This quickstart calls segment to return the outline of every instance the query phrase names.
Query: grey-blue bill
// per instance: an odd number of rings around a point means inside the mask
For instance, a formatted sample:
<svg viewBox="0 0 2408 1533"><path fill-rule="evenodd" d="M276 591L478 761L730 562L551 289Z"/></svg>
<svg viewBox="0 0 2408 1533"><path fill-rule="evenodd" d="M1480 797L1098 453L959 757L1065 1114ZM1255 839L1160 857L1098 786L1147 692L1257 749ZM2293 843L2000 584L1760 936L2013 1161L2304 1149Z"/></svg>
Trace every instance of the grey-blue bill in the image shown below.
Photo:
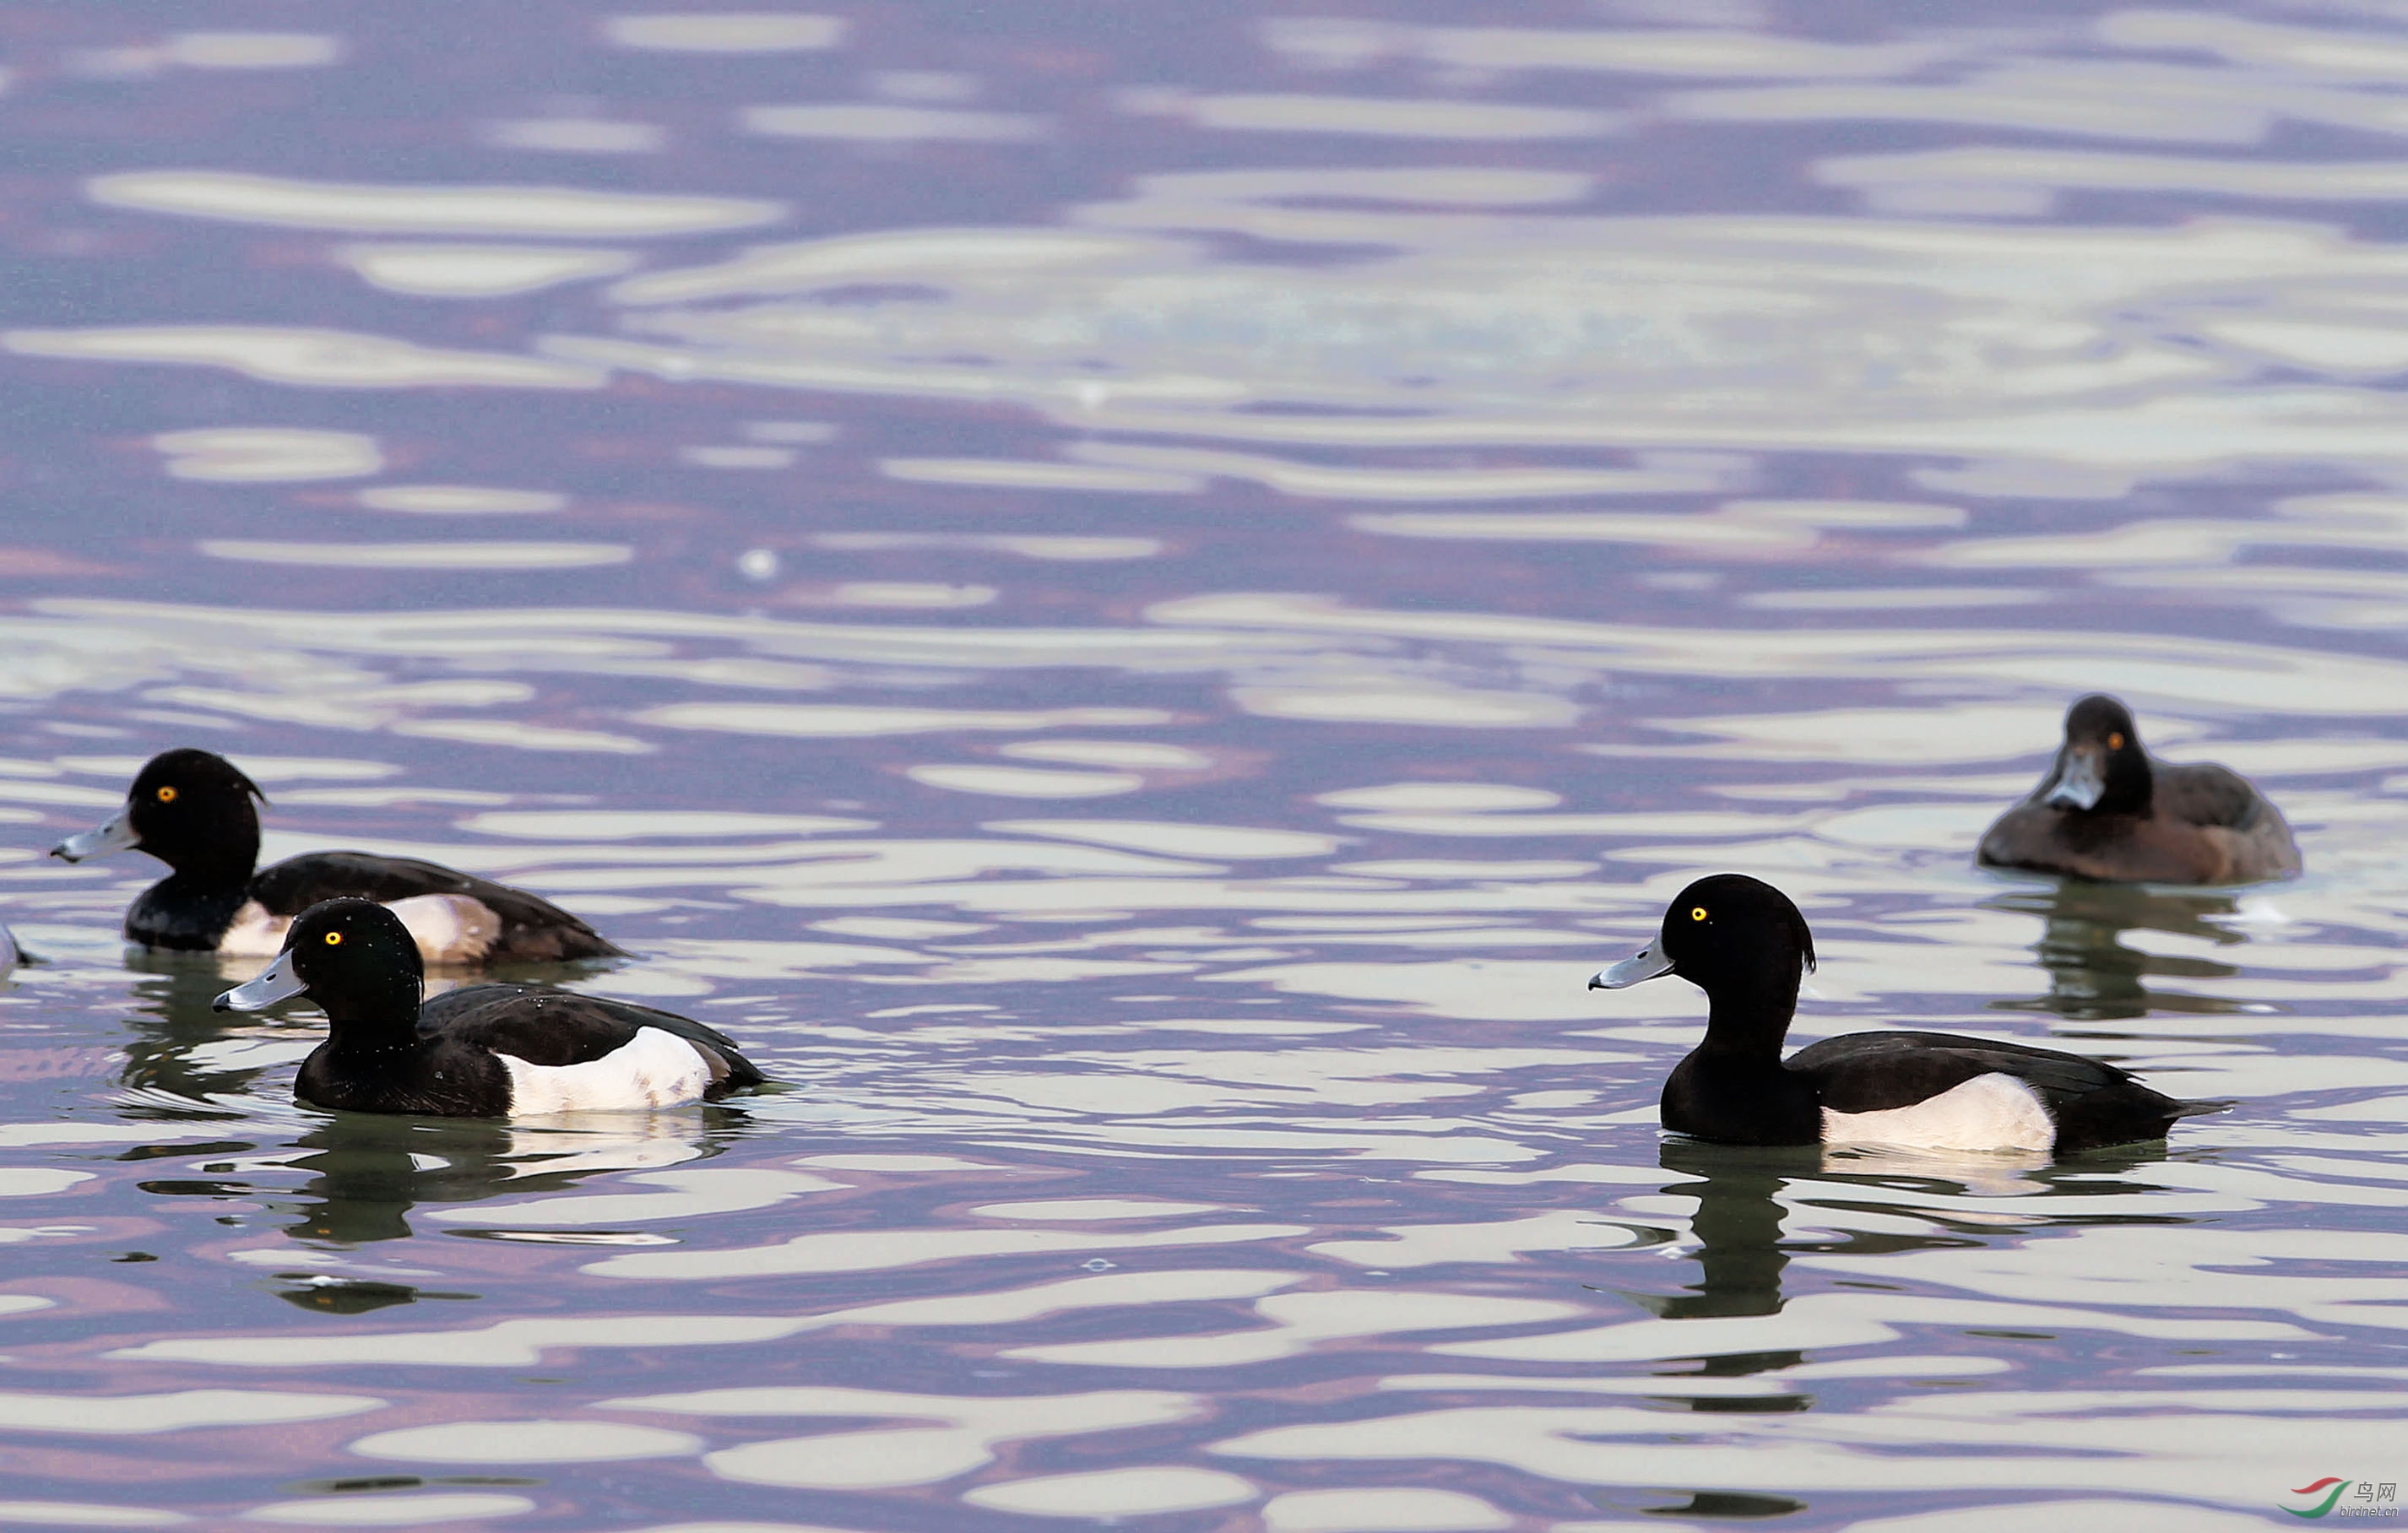
<svg viewBox="0 0 2408 1533"><path fill-rule="evenodd" d="M1587 988L1624 988L1668 974L1673 970L1673 963L1662 951L1661 937L1652 940L1631 956L1612 965L1592 976Z"/></svg>
<svg viewBox="0 0 2408 1533"><path fill-rule="evenodd" d="M303 994L308 986L295 972L292 952L288 947L258 976L218 996L213 1003L213 1010L261 1011L279 1002Z"/></svg>
<svg viewBox="0 0 2408 1533"><path fill-rule="evenodd" d="M131 823L131 809L122 809L96 827L66 838L50 850L50 855L73 863L136 847L140 838Z"/></svg>
<svg viewBox="0 0 2408 1533"><path fill-rule="evenodd" d="M2056 781L2050 785L2042 800L2045 804L2088 810L2100 801L2105 787L2100 761L2095 750L2070 750Z"/></svg>

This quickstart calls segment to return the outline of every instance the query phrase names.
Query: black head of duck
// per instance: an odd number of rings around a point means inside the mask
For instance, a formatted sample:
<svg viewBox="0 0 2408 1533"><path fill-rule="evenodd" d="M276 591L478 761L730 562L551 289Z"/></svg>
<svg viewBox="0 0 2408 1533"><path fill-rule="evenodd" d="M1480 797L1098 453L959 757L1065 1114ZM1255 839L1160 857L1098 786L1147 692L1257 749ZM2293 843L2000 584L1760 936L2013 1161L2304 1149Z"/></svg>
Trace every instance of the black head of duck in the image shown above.
<svg viewBox="0 0 2408 1533"><path fill-rule="evenodd" d="M265 796L249 777L219 755L196 749L177 749L154 756L136 775L118 813L93 829L64 838L50 853L70 864L124 850L140 851L167 865L172 874L187 876L196 886L243 886L255 870L261 835L258 807Z"/></svg>

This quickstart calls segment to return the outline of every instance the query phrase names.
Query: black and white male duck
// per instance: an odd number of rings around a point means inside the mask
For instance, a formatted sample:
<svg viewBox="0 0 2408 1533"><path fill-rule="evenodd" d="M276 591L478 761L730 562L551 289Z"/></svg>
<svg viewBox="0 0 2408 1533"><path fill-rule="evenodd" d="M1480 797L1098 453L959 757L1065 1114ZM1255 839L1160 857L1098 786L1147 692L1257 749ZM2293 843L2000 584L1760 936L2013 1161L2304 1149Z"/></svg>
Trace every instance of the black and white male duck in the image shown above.
<svg viewBox="0 0 2408 1533"><path fill-rule="evenodd" d="M264 956L280 952L290 921L321 900L361 897L391 905L411 933L425 962L450 966L556 962L624 955L582 921L538 896L429 862L350 851L305 853L258 870L261 790L234 765L206 751L179 748L153 757L134 780L124 809L98 827L66 838L50 854L72 863L122 850L139 850L168 865L170 875L139 895L126 914L123 933L133 941L156 949Z"/></svg>
<svg viewBox="0 0 2408 1533"><path fill-rule="evenodd" d="M1592 978L1590 988L1621 988L1673 973L1706 991L1711 1008L1705 1039L1670 1073L1660 1099L1663 1126L1705 1141L1744 1145L1874 1144L1939 1151L2032 1151L2058 1153L2163 1138L2177 1119L2230 1106L2229 1102L2183 1101L2158 1094L2118 1067L2082 1056L2008 1042L1916 1031L1877 1031L1833 1037L1781 1058L1803 974L1815 965L1811 931L1794 903L1779 890L1749 876L1724 873L1694 881L1674 900L1654 942Z"/></svg>
<svg viewBox="0 0 2408 1533"><path fill-rule="evenodd" d="M2048 774L2029 795L1997 820L1982 838L1977 857L1983 865L2067 875L2090 880L2200 885L2247 882L2297 875L2303 865L2292 833L2280 812L2246 780L2218 764L2172 764L2155 759L2144 750L2129 709L2112 695L2093 695L2079 699L2065 717L2065 738Z"/></svg>
<svg viewBox="0 0 2408 1533"><path fill-rule="evenodd" d="M330 1033L300 1067L294 1090L300 1101L329 1110L465 1117L495 1117L661 1108L720 1097L766 1080L730 1039L704 1024L650 1008L545 987L509 983L470 984L423 1001L423 971L415 938L389 908L366 899L341 898L316 904L291 924L282 952L263 974L216 997L217 1010L255 1011L303 995L325 1010Z"/></svg>

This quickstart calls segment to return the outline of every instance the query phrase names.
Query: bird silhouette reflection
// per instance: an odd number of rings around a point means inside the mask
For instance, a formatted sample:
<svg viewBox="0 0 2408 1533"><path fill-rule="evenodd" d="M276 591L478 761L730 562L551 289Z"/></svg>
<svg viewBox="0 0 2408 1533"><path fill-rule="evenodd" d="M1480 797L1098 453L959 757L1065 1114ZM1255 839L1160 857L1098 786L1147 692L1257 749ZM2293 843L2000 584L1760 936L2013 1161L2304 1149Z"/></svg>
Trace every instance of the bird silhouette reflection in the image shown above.
<svg viewBox="0 0 2408 1533"><path fill-rule="evenodd" d="M288 1167L309 1173L308 1182L269 1200L295 1215L286 1232L298 1239L357 1244L410 1237L409 1213L423 1205L465 1206L505 1192L517 1196L560 1192L595 1174L657 1168L710 1157L722 1147L703 1112L611 1114L537 1123L341 1112L297 1137Z"/></svg>
<svg viewBox="0 0 2408 1533"><path fill-rule="evenodd" d="M2142 1016L2150 1012L2223 1013L2238 1010L2240 1002L2153 986L2151 981L2221 979L2239 973L2237 966L2204 958L2155 954L2128 946L2120 939L2128 930L2156 931L2230 947L2246 941L2246 935L2227 924L2239 911L2239 899L2229 893L2157 890L2143 886L2065 880L2017 887L1985 902L1987 908L2036 914L2043 921L2042 934L2031 949L2049 976L2049 991L2042 996L1993 1001L1996 1009L2045 1012L2071 1019L2101 1020Z"/></svg>
<svg viewBox="0 0 2408 1533"><path fill-rule="evenodd" d="M2044 1154L1951 1154L1866 1146L1746 1147L1672 1138L1661 1145L1659 1165L1679 1176L1662 1193L1697 1202L1690 1225L1698 1278L1675 1295L1629 1294L1630 1299L1664 1320L1773 1315L1785 1302L1784 1277L1793 1254L1843 1254L1855 1256L1982 1243L2057 1221L2025 1199L2046 1198L2059 1190L2088 1201L2120 1193L2139 1195L2162 1190L2131 1174L2166 1158L2163 1142L2121 1146L2054 1161ZM1755 1373L1793 1365L1802 1354L1786 1351L1704 1357L1702 1372L1715 1377ZM1784 1238L1785 1191L1809 1187L1826 1234ZM2000 1208L1967 1213L1962 1201L1969 1196L2000 1199ZM1847 1211L1860 1205L1871 1211L1862 1230L1849 1230ZM1902 1214L1925 1224L1921 1230L1900 1228ZM1918 1194L1933 1200L1918 1209Z"/></svg>

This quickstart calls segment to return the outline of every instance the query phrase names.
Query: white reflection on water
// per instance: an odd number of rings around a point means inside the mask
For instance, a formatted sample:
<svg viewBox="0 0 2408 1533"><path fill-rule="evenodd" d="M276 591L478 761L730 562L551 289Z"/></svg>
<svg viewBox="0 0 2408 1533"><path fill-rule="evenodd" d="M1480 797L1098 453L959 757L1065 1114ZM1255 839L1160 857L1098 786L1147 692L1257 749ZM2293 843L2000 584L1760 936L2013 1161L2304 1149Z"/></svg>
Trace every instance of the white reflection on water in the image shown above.
<svg viewBox="0 0 2408 1533"><path fill-rule="evenodd" d="M959 793L1018 798L1082 798L1111 796L1135 792L1145 784L1142 776L1127 773L1056 770L1013 766L923 765L908 768L908 777L924 785Z"/></svg>
<svg viewBox="0 0 2408 1533"><path fill-rule="evenodd" d="M1201 488L1205 480L1199 475L1102 465L988 459L889 458L879 465L887 477L905 481L1045 492L1059 491L1124 494L1190 494Z"/></svg>
<svg viewBox="0 0 2408 1533"><path fill-rule="evenodd" d="M522 570L569 569L624 564L632 558L632 550L623 545L573 542L501 542L308 543L214 539L200 542L199 551L211 557L247 563L330 567L434 570L455 569Z"/></svg>
<svg viewBox="0 0 2408 1533"><path fill-rule="evenodd" d="M566 509L569 497L554 492L454 484L380 485L360 491L355 497L359 504L371 509L429 515L516 515L547 514Z"/></svg>
<svg viewBox="0 0 2408 1533"><path fill-rule="evenodd" d="M1269 1325L1227 1334L1077 1343L1010 1349L1003 1356L1071 1366L1178 1369L1241 1366L1296 1355L1326 1341L1412 1333L1522 1325L1566 1318L1579 1312L1577 1307L1557 1301L1487 1297L1463 1294L1391 1291L1380 1293L1302 1293L1268 1296L1254 1303L1255 1316Z"/></svg>
<svg viewBox="0 0 2408 1533"><path fill-rule="evenodd" d="M369 1458L478 1464L597 1463L652 1457L692 1455L702 1450L703 1442L693 1435L623 1423L518 1420L493 1422L460 1422L373 1434L348 1444L348 1451Z"/></svg>
<svg viewBox="0 0 2408 1533"><path fill-rule="evenodd" d="M75 50L65 58L66 70L75 75L114 79L144 79L172 67L209 70L276 70L322 67L337 64L343 56L343 45L337 37L315 33L219 31L172 34L155 44Z"/></svg>
<svg viewBox="0 0 2408 1533"><path fill-rule="evenodd" d="M197 1426L259 1427L354 1415L382 1408L388 1402L375 1397L329 1394L233 1390L196 1390L165 1394L74 1397L27 1393L0 1394L0 1426L9 1430L98 1435L139 1435L175 1431Z"/></svg>
<svg viewBox="0 0 2408 1533"><path fill-rule="evenodd" d="M0 334L0 343L20 355L93 362L132 362L224 367L263 381L328 388L461 387L587 389L602 387L606 375L593 367L513 354L431 348L387 337L334 330L248 325L159 325L57 329L18 329Z"/></svg>
<svg viewBox="0 0 2408 1533"><path fill-rule="evenodd" d="M250 1508L242 1514L251 1520L312 1527L354 1526L420 1526L506 1517L536 1511L537 1503L525 1497L492 1492L455 1492L366 1497L356 1496L280 1501Z"/></svg>
<svg viewBox="0 0 2408 1533"><path fill-rule="evenodd" d="M781 204L755 200L612 193L561 186L407 185L308 181L214 171L144 171L101 176L87 184L88 194L101 205L188 217L357 233L548 237L637 238L742 228L772 222L783 215Z"/></svg>
<svg viewBox="0 0 2408 1533"><path fill-rule="evenodd" d="M283 482L366 477L383 471L384 462L375 438L359 434L276 427L203 428L154 436L150 444L165 457L165 471L176 479L222 482Z"/></svg>
<svg viewBox="0 0 2408 1533"><path fill-rule="evenodd" d="M1596 137L1617 130L1622 122L1615 115L1595 111L1503 104L1433 100L1426 96L1383 98L1354 95L1192 95L1177 91L1143 89L1123 93L1122 109L1140 114L1174 116L1208 130L1481 141Z"/></svg>
<svg viewBox="0 0 2408 1533"><path fill-rule="evenodd" d="M1477 1533L1513 1526L1512 1517L1486 1501L1461 1492L1423 1487L1407 1488L1351 1486L1343 1488L1291 1492L1272 1498L1261 1509L1265 1526L1273 1533Z"/></svg>
<svg viewBox="0 0 2408 1533"><path fill-rule="evenodd" d="M746 132L764 136L838 141L899 142L956 140L1017 143L1046 136L1046 121L1029 115L873 103L756 106L745 108L740 119Z"/></svg>
<svg viewBox="0 0 2408 1533"><path fill-rule="evenodd" d="M1178 1467L1132 1467L996 1483L973 1489L962 1497L969 1504L1031 1515L1107 1519L1202 1510L1237 1505L1257 1499L1259 1493L1248 1480L1224 1471Z"/></svg>
<svg viewBox="0 0 2408 1533"><path fill-rule="evenodd" d="M1289 494L1329 500L1478 502L1652 494L1715 488L1719 477L1709 471L1661 469L1438 468L1426 466L1386 469L1313 464L1230 451L1085 442L1071 450L1089 463L1191 479L1213 476L1260 483Z"/></svg>
<svg viewBox="0 0 2408 1533"><path fill-rule="evenodd" d="M622 275L634 265L633 256L621 252L543 247L440 244L353 244L337 248L334 257L372 285L388 292L413 296L462 298L492 298L537 291L564 283Z"/></svg>
<svg viewBox="0 0 2408 1533"><path fill-rule="evenodd" d="M842 18L821 15L763 12L728 12L694 14L652 13L612 15L602 21L600 32L607 43L624 49L675 52L739 54L815 51L836 48L843 42L849 25Z"/></svg>
<svg viewBox="0 0 2408 1533"><path fill-rule="evenodd" d="M1200 1412L1201 1401L1180 1393L1136 1391L986 1400L836 1388L742 1388L603 1401L603 1408L695 1416L893 1418L933 1424L762 1441L711 1454L707 1461L715 1473L738 1482L830 1489L910 1485L944 1481L991 1463L1001 1446L1040 1438L1079 1435L1187 1419Z"/></svg>

